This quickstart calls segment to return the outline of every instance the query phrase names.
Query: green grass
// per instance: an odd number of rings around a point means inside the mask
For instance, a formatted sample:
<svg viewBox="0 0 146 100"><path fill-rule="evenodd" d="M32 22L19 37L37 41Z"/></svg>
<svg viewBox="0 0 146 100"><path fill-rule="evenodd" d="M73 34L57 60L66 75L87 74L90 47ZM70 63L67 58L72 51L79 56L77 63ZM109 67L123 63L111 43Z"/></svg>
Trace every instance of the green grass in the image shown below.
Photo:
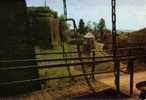
<svg viewBox="0 0 146 100"><path fill-rule="evenodd" d="M67 70L67 69L66 65L65 67L57 68L50 68L40 69L39 72L40 77L44 77L46 76L53 77L68 76L69 74ZM70 79L60 79L62 80L58 80L48 81L43 84L42 83L42 87L46 88L50 87L51 88L57 88L57 89L61 87L63 87L70 84L71 83ZM111 63L103 63L105 64L100 64L96 65L96 72L108 71L112 71L113 69L113 64ZM62 48L61 47L50 49L39 49L41 48L36 47L35 51L36 53L40 53L57 52L62 52ZM39 59L48 59L63 58L63 55L61 54L54 54L50 55L36 55L36 58ZM73 66L71 67L70 65L71 74L73 75L82 74L82 71L81 66ZM60 64L64 64L67 62L63 61L55 61L50 62L38 62L37 65L43 65ZM65 50L66 52L73 51L77 51L76 48L76 46L74 45L66 44L65 42ZM95 54L97 55L95 56L104 56L108 54L102 52L102 53L100 52ZM69 58L73 57L77 57L77 54L68 54L67 57ZM91 72L91 65L89 68L88 65L85 65L87 72ZM76 62L78 61L69 61L66 63ZM79 80L84 77L80 77L82 78L77 78L75 79Z"/></svg>
<svg viewBox="0 0 146 100"><path fill-rule="evenodd" d="M67 67L63 67L59 68L52 68L40 69L39 72L39 76L42 77L48 76L51 77L68 76L69 74L67 70ZM68 79L61 79L63 80L47 81L47 82L43 84L43 87L47 88L46 87L56 88L61 87L67 85L68 85L68 84L70 80ZM56 52L62 52L62 48L61 47L50 49L41 49L38 47L36 47L35 52L37 53L41 53ZM54 54L50 55L36 55L36 58L39 59L48 59L63 58L63 55L61 54ZM62 64L67 62L64 61L57 61L53 62L38 62L37 65L45 65L58 64ZM76 51L76 46L74 45L65 44L65 50L66 52L71 51ZM70 67L71 73L71 74L75 75L77 74L81 74L81 72L79 71L74 69L74 67ZM73 54L68 54L67 57L74 57L77 55ZM72 61L68 61L69 64Z"/></svg>

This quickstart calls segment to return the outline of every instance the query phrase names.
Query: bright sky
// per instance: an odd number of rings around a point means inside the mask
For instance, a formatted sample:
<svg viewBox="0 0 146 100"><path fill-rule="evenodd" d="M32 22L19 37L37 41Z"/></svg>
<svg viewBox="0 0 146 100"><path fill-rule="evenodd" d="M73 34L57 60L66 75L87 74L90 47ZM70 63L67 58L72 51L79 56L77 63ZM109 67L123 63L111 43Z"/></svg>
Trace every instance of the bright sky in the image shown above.
<svg viewBox="0 0 146 100"><path fill-rule="evenodd" d="M78 22L80 18L83 18L85 22L88 22L89 20L98 22L100 18L104 18L106 22L107 27L111 29L111 0L67 0L68 16L68 17L73 18ZM135 30L146 27L146 0L117 0L117 29L124 30ZM62 1L64 0L46 0L47 1L47 5L52 9L58 11L59 15L62 14L63 14L63 5ZM43 6L45 0L30 0L26 0L28 6Z"/></svg>

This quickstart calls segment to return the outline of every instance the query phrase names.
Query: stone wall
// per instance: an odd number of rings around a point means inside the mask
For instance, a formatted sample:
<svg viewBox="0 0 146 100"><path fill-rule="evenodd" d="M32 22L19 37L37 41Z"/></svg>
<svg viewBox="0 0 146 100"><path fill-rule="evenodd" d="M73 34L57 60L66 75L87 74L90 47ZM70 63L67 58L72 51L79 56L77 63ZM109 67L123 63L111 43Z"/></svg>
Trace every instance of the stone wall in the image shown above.
<svg viewBox="0 0 146 100"><path fill-rule="evenodd" d="M34 59L35 57L34 53L34 49L32 41L31 35L29 32L28 21L27 17L28 18L26 10L26 4L24 0L11 0L13 1L7 0L2 0L4 1L0 1L0 13L1 11L0 20L0 35L1 33L0 40L0 60L7 60ZM14 70L3 71L0 71L0 82L8 82L13 81L28 80L34 78L38 78L38 70L34 68L30 69ZM10 85L0 86L0 95L7 96L21 94L28 92L33 91L40 89L40 84L37 82L28 82L30 83L16 84ZM4 63L0 62L0 68L7 67L13 67L17 66L22 67L20 66L36 65L36 62L19 62Z"/></svg>

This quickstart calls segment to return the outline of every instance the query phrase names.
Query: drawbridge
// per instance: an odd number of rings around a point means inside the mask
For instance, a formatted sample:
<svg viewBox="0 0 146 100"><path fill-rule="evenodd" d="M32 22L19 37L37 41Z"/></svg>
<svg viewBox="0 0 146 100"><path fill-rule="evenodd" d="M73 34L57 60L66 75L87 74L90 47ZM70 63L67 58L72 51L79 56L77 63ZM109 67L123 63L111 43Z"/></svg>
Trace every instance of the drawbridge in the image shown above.
<svg viewBox="0 0 146 100"><path fill-rule="evenodd" d="M60 58L48 59L38 59L30 58L32 59L26 58L28 59L2 60L1 59L0 64L2 64L17 65L15 66L0 67L0 73L2 72L4 76L4 72L19 71L23 72L23 70L29 70L36 69L34 70L46 69L48 70L54 68L66 68L68 75L58 76L43 76L39 77L35 75L26 79L12 80L8 80L2 79L5 81L0 82L0 88L5 87L7 89L3 95L2 91L1 90L2 96L7 96L8 94L8 99L26 99L30 100L37 99L41 100L56 99L65 98L67 97L73 99L79 99L75 97L83 96L85 94L89 94L93 93L98 94L99 92L102 96L109 92L103 90L108 90L113 91L113 93L116 97L117 98L130 98L134 93L138 93L134 87L135 85L134 80L136 81L135 82L143 81L144 77L141 78L137 76L134 78L134 62L141 58L145 57L145 55L135 56L131 54L132 50L138 49L145 49L145 45L141 46L122 48L118 48L117 43L116 19L116 0L111 0L112 16L112 49L108 50L107 51L112 53L111 55L99 56L97 56L97 53L105 53L106 51L101 51L95 50L90 53L92 53L90 57L87 57L83 55L80 44L76 44L76 49L73 51L66 51L65 48L65 43L63 33L64 32L62 24L63 23L67 21L71 21L73 23L74 29L74 33L76 37L76 40L79 41L80 39L78 36L77 32L77 28L75 20L72 18L67 18L67 9L66 5L65 0L64 1L64 11L66 18L60 22L60 32L62 52L56 52L38 53L34 55L49 55L47 56L54 55L62 55L62 57ZM54 80L62 80L65 79L69 79L71 83L67 86L62 89L54 90L48 89L50 88L39 91L36 90L40 90L39 88L35 89L30 89L30 93L29 96L25 95L24 97L24 94L27 90L21 95L19 93L19 88L26 87L23 85L35 85L42 84L49 81ZM109 61L113 66L113 70L107 71L96 71L96 66L97 68L99 64L109 64ZM128 71L126 74L121 72L121 62L125 62L126 60L127 64ZM80 71L82 71L78 74L73 74L71 70L72 67L76 67L79 68L80 66ZM124 51L128 51L128 55L119 55L118 52L122 50ZM12 91L8 89L14 86L18 89L17 91L14 90ZM17 97L15 93L14 93L15 97L11 97L13 93L11 92L14 92L18 93L19 95ZM44 65L38 65L42 62L48 63ZM91 69L90 71L86 68L89 64ZM126 95L122 94L123 90L124 91L128 94ZM36 62L37 64L32 64L29 62ZM76 55L73 57L69 56L72 54ZM138 75L142 75L146 72L143 72ZM24 66L20 66L20 64L24 64ZM128 83L124 83L125 81L129 81ZM51 62L57 62L55 63L49 63ZM31 93L33 92L32 91L38 91L36 92ZM25 66L25 63L29 63L27 64ZM125 87L125 84L129 84L127 85ZM60 62L62 63L57 63ZM82 77L81 79L79 78ZM99 96L101 99L100 95Z"/></svg>

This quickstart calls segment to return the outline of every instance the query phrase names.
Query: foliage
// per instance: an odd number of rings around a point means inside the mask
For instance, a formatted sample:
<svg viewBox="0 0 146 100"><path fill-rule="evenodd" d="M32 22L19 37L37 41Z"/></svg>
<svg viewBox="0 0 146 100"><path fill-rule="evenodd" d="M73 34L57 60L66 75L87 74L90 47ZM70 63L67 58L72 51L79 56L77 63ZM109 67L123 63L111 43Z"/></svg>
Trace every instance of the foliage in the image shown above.
<svg viewBox="0 0 146 100"><path fill-rule="evenodd" d="M86 31L91 31L92 29L92 22L90 21L87 22Z"/></svg>
<svg viewBox="0 0 146 100"><path fill-rule="evenodd" d="M97 22L93 22L93 25L94 31L98 31L97 30L98 23Z"/></svg>
<svg viewBox="0 0 146 100"><path fill-rule="evenodd" d="M63 21L65 20L65 16L63 15L62 14L59 18L59 19L62 23L63 24L64 32L65 32L69 30L69 26L70 26L67 22Z"/></svg>
<svg viewBox="0 0 146 100"><path fill-rule="evenodd" d="M102 43L103 37L103 35L106 28L105 21L103 18L101 18L97 26L97 30L98 30L100 34L100 39Z"/></svg>
<svg viewBox="0 0 146 100"><path fill-rule="evenodd" d="M83 20L84 19L80 19L79 24L79 32L81 35L85 35L85 24Z"/></svg>
<svg viewBox="0 0 146 100"><path fill-rule="evenodd" d="M84 28L85 32L91 31L92 32L95 34L96 40L99 40L99 38L101 42L103 40L103 36L105 32L110 32L110 30L106 29L106 26L105 21L102 17L99 21L100 22L93 21L95 22L89 21L88 20L86 27L84 24ZM81 18L80 23L82 23L82 19ZM82 25L82 27L83 27L83 26ZM80 28L80 27L79 26L79 28Z"/></svg>
<svg viewBox="0 0 146 100"><path fill-rule="evenodd" d="M105 20L102 18L101 18L97 26L97 27L99 31L102 30L106 29Z"/></svg>
<svg viewBox="0 0 146 100"><path fill-rule="evenodd" d="M67 23L67 21L65 21L65 16L63 15L62 14L59 18L60 22L61 22L60 26L62 33L62 35L64 39L64 41L67 41L70 36L70 32L71 34L69 27L70 29L70 24Z"/></svg>
<svg viewBox="0 0 146 100"><path fill-rule="evenodd" d="M58 16L57 12L55 11L54 11L48 7L28 7L28 12L31 13L38 15L42 14L46 14L47 16L57 18Z"/></svg>

